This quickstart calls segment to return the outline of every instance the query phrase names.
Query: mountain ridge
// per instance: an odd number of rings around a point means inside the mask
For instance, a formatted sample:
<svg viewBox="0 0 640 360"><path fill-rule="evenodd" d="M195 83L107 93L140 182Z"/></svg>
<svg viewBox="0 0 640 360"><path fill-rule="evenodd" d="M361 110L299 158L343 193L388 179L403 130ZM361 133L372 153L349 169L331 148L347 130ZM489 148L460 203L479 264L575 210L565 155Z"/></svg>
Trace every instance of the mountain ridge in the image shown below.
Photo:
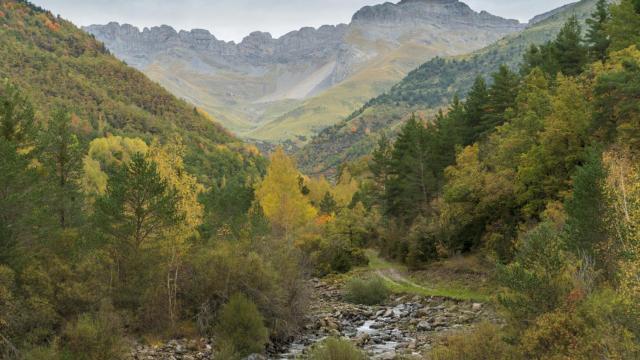
<svg viewBox="0 0 640 360"><path fill-rule="evenodd" d="M353 160L370 152L375 145L378 135L382 132L393 134L412 113L425 117L431 117L442 107L449 103L455 95L464 96L478 75L487 77L503 63L515 69L521 60L525 50L533 43L539 44L552 39L569 16L575 15L583 21L595 10L596 0L584 0L558 8L534 18L538 20L522 32L506 36L502 39L470 54L447 58L442 57L433 59L424 63L412 71L403 79L384 93L369 99L364 105L336 124L321 131L301 148L297 149L293 145L290 151L295 152L299 163L307 173L330 175L336 171L336 167L346 160Z"/></svg>
<svg viewBox="0 0 640 360"><path fill-rule="evenodd" d="M397 4L387 3L366 7L355 13L350 24L326 25L316 28L304 27L276 38L265 32L252 32L239 43L220 41L207 30L178 31L168 26L139 29L130 25L109 24L84 27L120 58L139 69L177 95L208 111L224 125L242 137L277 142L289 139L299 140L335 123L363 104L367 99L384 91L417 65L434 56L456 55L485 46L506 34L520 31L526 25L482 12L476 12L463 3L455 0L403 1Z"/></svg>

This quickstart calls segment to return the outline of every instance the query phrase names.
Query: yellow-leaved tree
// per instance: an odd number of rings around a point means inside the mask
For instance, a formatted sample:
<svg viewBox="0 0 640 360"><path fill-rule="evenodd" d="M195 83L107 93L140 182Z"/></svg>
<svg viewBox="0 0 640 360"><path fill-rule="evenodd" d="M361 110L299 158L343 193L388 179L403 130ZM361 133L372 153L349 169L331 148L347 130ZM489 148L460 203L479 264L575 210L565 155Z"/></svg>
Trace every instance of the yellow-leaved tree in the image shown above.
<svg viewBox="0 0 640 360"><path fill-rule="evenodd" d="M117 136L107 136L109 137L97 138L91 141L87 154L83 160L83 169L84 175L82 179L82 186L89 202L92 203L96 196L104 194L107 186L108 176L107 174L108 170L113 170L130 161L132 156L137 153L146 154L148 150L148 146L142 139Z"/></svg>
<svg viewBox="0 0 640 360"><path fill-rule="evenodd" d="M608 216L607 220L617 238L610 245L610 249L602 249L608 252L621 253L625 255L620 257L620 263L618 264L620 293L629 304L637 304L640 300L640 247L640 162L634 159L628 150L616 152L611 151L604 154L604 161L608 169L609 174L606 184L606 190L610 200L612 211Z"/></svg>
<svg viewBox="0 0 640 360"><path fill-rule="evenodd" d="M166 286L169 315L173 324L177 317L177 296L179 288L179 275L183 259L190 247L190 240L198 235L197 228L202 224L204 211L203 205L198 201L198 196L204 189L194 176L190 175L185 169L183 160L185 149L180 140L177 139L163 146L155 142L149 149L148 155L151 160L156 163L159 176L168 183L178 196L177 210L182 220L176 225L166 230L160 249L165 260Z"/></svg>
<svg viewBox="0 0 640 360"><path fill-rule="evenodd" d="M308 199L302 194L299 183L299 173L293 160L287 156L282 148L278 148L271 156L266 176L256 189L256 197L265 215L269 220L274 228L291 245L293 238L299 230L311 222L315 217L317 212Z"/></svg>

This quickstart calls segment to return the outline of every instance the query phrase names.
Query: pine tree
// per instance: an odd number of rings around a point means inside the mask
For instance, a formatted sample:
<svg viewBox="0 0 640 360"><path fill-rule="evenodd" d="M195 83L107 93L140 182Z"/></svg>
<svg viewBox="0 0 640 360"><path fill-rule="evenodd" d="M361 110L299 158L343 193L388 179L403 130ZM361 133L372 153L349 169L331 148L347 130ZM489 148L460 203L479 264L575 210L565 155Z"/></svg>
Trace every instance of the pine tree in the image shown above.
<svg viewBox="0 0 640 360"><path fill-rule="evenodd" d="M638 105L638 94L640 94L640 50L631 48L617 53L612 53L608 62L610 68L598 75L595 88L595 99L597 124L609 141L617 138L636 153L640 147L640 109Z"/></svg>
<svg viewBox="0 0 640 360"><path fill-rule="evenodd" d="M567 215L566 230L567 244L577 253L583 253L595 258L600 244L607 239L607 226L604 222L604 215L607 210L606 196L604 192L604 184L607 174L602 162L602 154L595 149L589 149L585 164L579 168L573 179L573 191L572 195L565 205Z"/></svg>
<svg viewBox="0 0 640 360"><path fill-rule="evenodd" d="M485 114L485 107L489 96L485 78L479 75L475 80L473 85L468 95L464 106L466 134L464 140L464 145L468 145L478 140L479 136L482 131L481 126L481 122Z"/></svg>
<svg viewBox="0 0 640 360"><path fill-rule="evenodd" d="M7 82L0 90L0 263L10 263L17 260L13 252L20 244L25 243L34 236L32 227L28 223L38 205L36 195L38 177L33 168L29 166L31 160L28 147L35 139L34 112L31 103L18 89Z"/></svg>
<svg viewBox="0 0 640 360"><path fill-rule="evenodd" d="M575 76L581 74L588 61L587 49L583 44L581 27L576 16L572 16L563 26L553 44L554 50L554 54L559 66L559 70L564 74L570 76Z"/></svg>
<svg viewBox="0 0 640 360"><path fill-rule="evenodd" d="M386 200L389 205L389 213L397 217L403 218L407 221L411 221L414 217L421 213L434 195L436 180L429 163L429 147L430 135L422 122L413 115L403 127L395 143L391 163L391 177L387 189Z"/></svg>
<svg viewBox="0 0 640 360"><path fill-rule="evenodd" d="M532 44L523 57L523 61L520 68L520 74L524 76L528 75L534 68L539 68L551 77L555 77L559 71L559 65L555 55L554 45L551 41L546 43L538 46L539 45Z"/></svg>
<svg viewBox="0 0 640 360"><path fill-rule="evenodd" d="M609 36L611 42L609 51L619 51L633 45L640 46L640 11L638 11L640 0L622 0L617 4L611 5L611 17L605 26L606 32Z"/></svg>
<svg viewBox="0 0 640 360"><path fill-rule="evenodd" d="M589 49L590 55L593 60L606 61L608 49L610 45L610 41L609 36L605 30L605 26L610 17L609 10L609 6L607 0L598 0L596 7L596 11L592 14L591 18L586 20L588 27L586 39Z"/></svg>
<svg viewBox="0 0 640 360"><path fill-rule="evenodd" d="M97 199L94 220L97 228L109 241L117 267L119 278L123 286L119 294L123 303L136 307L140 300L141 291L146 288L153 269L148 264L147 260L156 262L158 252L169 230L184 220L178 209L180 199L176 191L170 187L169 183L161 178L156 164L141 154L134 154L131 160L109 178L106 193Z"/></svg>
<svg viewBox="0 0 640 360"><path fill-rule="evenodd" d="M319 205L320 213L321 214L330 215L336 212L337 208L337 203L329 191L327 191Z"/></svg>
<svg viewBox="0 0 640 360"><path fill-rule="evenodd" d="M61 229L67 228L75 222L77 224L79 220L81 201L80 183L82 162L82 151L78 140L71 126L71 115L69 111L63 108L59 108L54 113L45 131L39 141L39 151L42 162L47 170L47 181L44 187L44 195L47 199L47 205L58 218L58 224Z"/></svg>
<svg viewBox="0 0 640 360"><path fill-rule="evenodd" d="M518 87L519 81L518 76L505 65L501 65L497 73L492 74L494 84L490 87L488 99L484 110L485 114L480 124L479 130L479 134L485 135L491 132L498 126L502 125L506 120L506 111L514 106L516 97L518 92Z"/></svg>

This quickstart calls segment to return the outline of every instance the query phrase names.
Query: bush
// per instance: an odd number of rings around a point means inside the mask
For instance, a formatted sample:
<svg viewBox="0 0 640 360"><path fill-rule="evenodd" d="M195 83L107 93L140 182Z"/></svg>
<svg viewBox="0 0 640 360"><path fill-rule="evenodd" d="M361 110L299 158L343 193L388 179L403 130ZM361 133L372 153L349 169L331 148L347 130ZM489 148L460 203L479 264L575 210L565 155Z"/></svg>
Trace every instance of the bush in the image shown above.
<svg viewBox="0 0 640 360"><path fill-rule="evenodd" d="M309 360L363 360L367 357L349 341L345 339L333 338L328 338L313 348L309 355Z"/></svg>
<svg viewBox="0 0 640 360"><path fill-rule="evenodd" d="M254 301L265 321L266 326L271 330L271 337L277 340L287 338L296 332L303 323L307 308L306 301L307 297L306 286L302 276L298 254L293 251L286 252L278 249L277 245L271 246L268 254L247 250L248 244L241 242L232 243L227 241L221 241L208 249L201 248L190 256L185 267L185 281L181 291L186 315L195 318L200 332L206 336L214 335L216 324L216 316L231 294L241 293L246 295Z"/></svg>
<svg viewBox="0 0 640 360"><path fill-rule="evenodd" d="M513 348L501 339L499 328L495 325L487 323L481 323L474 331L459 333L444 338L443 343L435 347L430 354L430 359L435 360L498 360L517 359Z"/></svg>
<svg viewBox="0 0 640 360"><path fill-rule="evenodd" d="M346 241L333 241L323 242L316 254L316 270L319 276L323 276L332 273L348 273L353 267L360 266L364 266L368 265L368 259L364 251L360 248L349 246Z"/></svg>
<svg viewBox="0 0 640 360"><path fill-rule="evenodd" d="M574 293L570 300L579 302L541 316L523 332L520 344L520 352L529 358L589 360L587 359L638 359L640 355L640 345L637 340L637 331L638 318L629 313L630 309L613 290L602 290L592 294L587 299L581 299Z"/></svg>
<svg viewBox="0 0 640 360"><path fill-rule="evenodd" d="M375 276L375 277L368 279L355 278L349 281L346 286L345 297L347 301L358 304L369 305L375 305L383 303L388 298L390 291L382 278Z"/></svg>
<svg viewBox="0 0 640 360"><path fill-rule="evenodd" d="M127 343L124 340L123 330L119 316L115 313L113 307L108 303L104 303L97 314L83 314L74 322L68 325L64 330L61 344L62 348L63 358L79 360L110 360L125 359L128 351Z"/></svg>
<svg viewBox="0 0 640 360"><path fill-rule="evenodd" d="M240 293L232 296L229 302L222 307L218 319L218 323L215 330L216 338L220 344L225 344L224 349L226 354L233 352L238 356L242 357L256 353L263 353L268 340L268 331L264 324L264 319L253 302Z"/></svg>

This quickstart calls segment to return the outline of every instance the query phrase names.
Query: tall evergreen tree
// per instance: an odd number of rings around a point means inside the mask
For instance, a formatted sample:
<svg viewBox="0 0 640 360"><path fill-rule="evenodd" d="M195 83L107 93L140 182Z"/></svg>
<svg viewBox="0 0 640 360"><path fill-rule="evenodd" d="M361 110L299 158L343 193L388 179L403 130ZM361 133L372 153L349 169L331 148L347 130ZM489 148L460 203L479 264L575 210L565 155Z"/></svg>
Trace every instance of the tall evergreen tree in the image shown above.
<svg viewBox="0 0 640 360"><path fill-rule="evenodd" d="M485 107L489 96L486 82L483 76L478 76L475 80L473 85L468 95L464 106L465 118L465 125L467 129L464 139L464 145L468 145L476 141L482 131L481 128L481 122L485 114Z"/></svg>
<svg viewBox="0 0 640 360"><path fill-rule="evenodd" d="M610 51L619 51L633 45L640 46L640 10L638 12L640 0L622 0L617 4L612 4L610 8L611 10L611 17L605 26L606 31L610 38Z"/></svg>
<svg viewBox="0 0 640 360"><path fill-rule="evenodd" d="M436 179L432 170L429 166L429 134L424 124L413 115L403 127L395 143L391 161L391 178L387 189L386 200L389 205L388 212L397 217L402 218L409 222L424 210L434 194Z"/></svg>
<svg viewBox="0 0 640 360"><path fill-rule="evenodd" d="M59 227L63 229L76 222L80 212L80 193L79 185L81 176L82 158L82 151L78 140L71 126L71 113L63 108L56 110L45 131L39 139L39 150L42 162L47 170L47 182L43 188L45 192L43 197L47 197L47 206L57 215Z"/></svg>
<svg viewBox="0 0 640 360"><path fill-rule="evenodd" d="M586 40L589 47L589 51L590 55L593 60L606 61L608 49L610 45L610 41L609 36L605 30L605 26L610 17L609 10L609 6L607 0L598 0L596 7L596 11L592 14L591 18L586 20L588 27L586 36Z"/></svg>
<svg viewBox="0 0 640 360"><path fill-rule="evenodd" d="M555 57L558 61L559 69L563 74L570 76L575 76L581 73L588 62L587 49L583 44L581 27L576 16L572 16L563 26L553 44L554 48Z"/></svg>
<svg viewBox="0 0 640 360"><path fill-rule="evenodd" d="M382 208L383 213L386 213L388 206L387 206L385 194L387 190L387 187L391 173L391 163L393 147L388 137L383 133L378 141L378 145L372 154L372 158L369 164L369 170L371 171L375 185L375 191L377 194L377 202Z"/></svg>
<svg viewBox="0 0 640 360"><path fill-rule="evenodd" d="M506 120L506 111L514 106L518 91L519 77L505 65L501 65L499 70L492 75L493 83L488 92L488 99L485 106L485 114L480 124L479 134L483 135L492 132L496 127L502 125Z"/></svg>
<svg viewBox="0 0 640 360"><path fill-rule="evenodd" d="M140 300L140 292L147 284L152 268L149 264L157 259L154 255L167 231L182 220L178 210L179 198L176 191L169 186L168 182L160 177L156 164L141 154L134 154L132 160L109 178L106 193L96 200L95 223L99 231L104 234L110 243L120 282L120 302L127 306L137 306Z"/></svg>
<svg viewBox="0 0 640 360"><path fill-rule="evenodd" d="M32 237L32 228L27 221L32 217L35 204L34 190L36 189L37 175L33 168L29 166L31 158L27 148L35 139L35 124L33 107L28 99L14 86L7 82L0 89L0 263L7 263L18 260L14 256L15 247L22 243L26 244Z"/></svg>
<svg viewBox="0 0 640 360"><path fill-rule="evenodd" d="M577 253L583 253L595 258L600 244L607 239L607 226L604 222L607 209L606 196L604 192L604 184L607 174L602 162L602 154L595 149L589 149L585 164L578 169L573 179L573 192L565 206L567 214L566 230L567 244Z"/></svg>
<svg viewBox="0 0 640 360"><path fill-rule="evenodd" d="M552 77L556 76L559 70L559 65L554 53L554 45L551 41L545 44L539 45L532 44L525 54L524 54L520 69L521 76L526 76L535 68L539 68Z"/></svg>

